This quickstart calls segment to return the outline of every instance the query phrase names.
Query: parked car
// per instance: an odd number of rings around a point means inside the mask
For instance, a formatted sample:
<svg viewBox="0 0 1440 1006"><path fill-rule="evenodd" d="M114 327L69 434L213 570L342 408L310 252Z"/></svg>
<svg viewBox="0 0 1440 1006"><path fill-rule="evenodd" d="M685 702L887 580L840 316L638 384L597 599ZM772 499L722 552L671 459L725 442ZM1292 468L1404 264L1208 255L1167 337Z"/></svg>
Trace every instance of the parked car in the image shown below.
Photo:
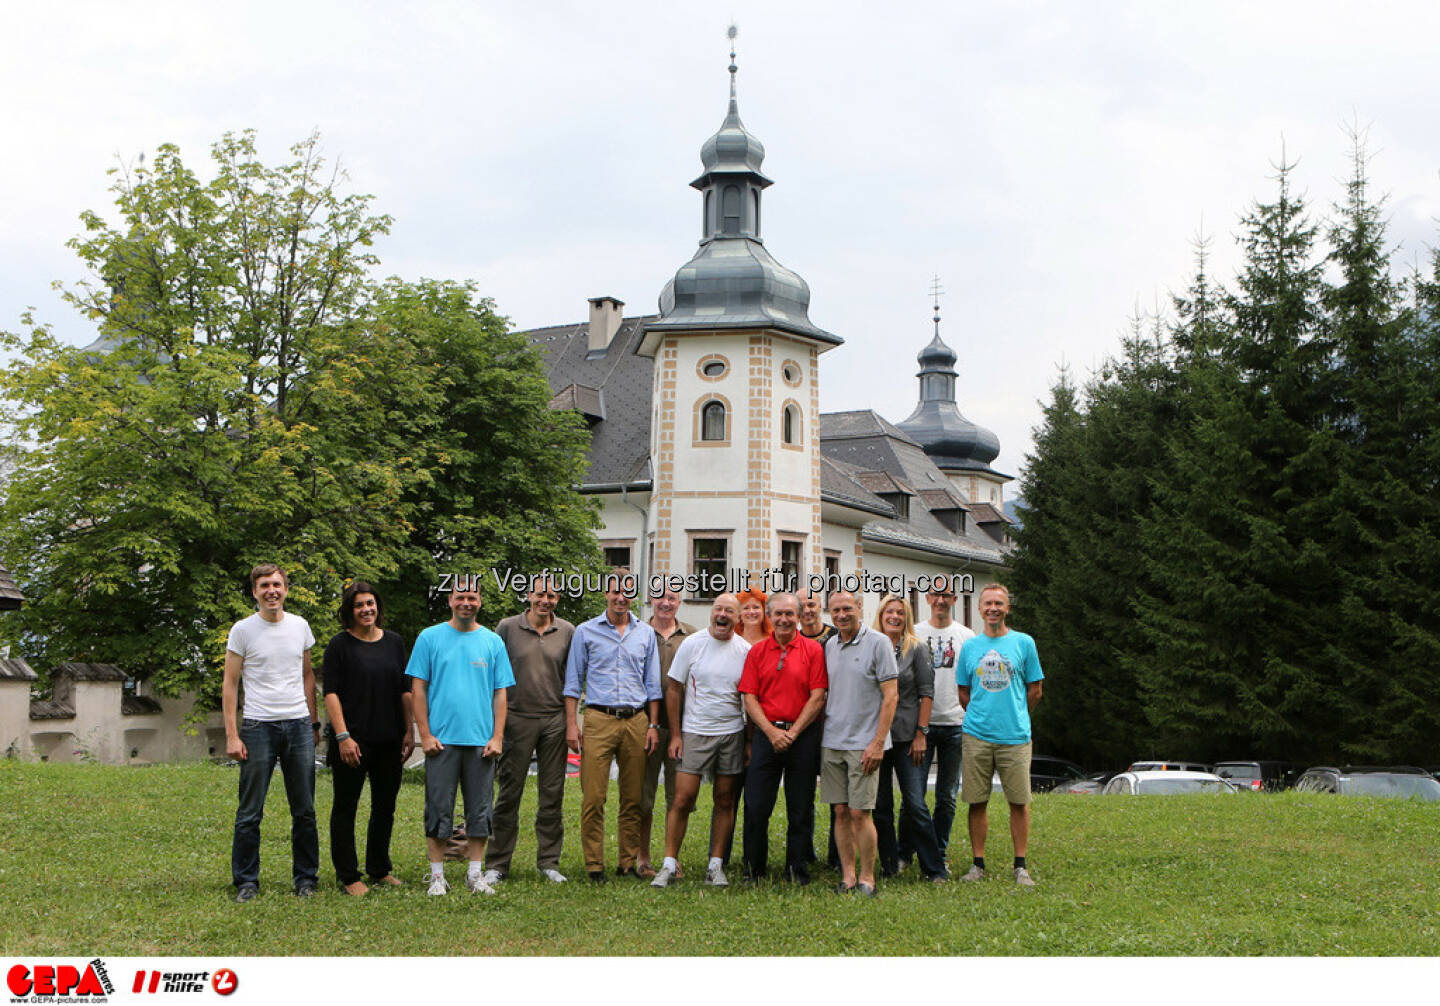
<svg viewBox="0 0 1440 1006"><path fill-rule="evenodd" d="M1237 792L1232 785L1213 773L1200 771L1173 769L1128 771L1117 775L1105 785L1104 794L1150 795L1162 795L1192 793L1232 793Z"/></svg>
<svg viewBox="0 0 1440 1006"><path fill-rule="evenodd" d="M1298 767L1291 763L1271 760L1229 761L1217 763L1214 767L1214 773L1228 780L1241 791L1278 791L1291 787L1298 774Z"/></svg>
<svg viewBox="0 0 1440 1006"><path fill-rule="evenodd" d="M1440 783L1422 769L1411 766L1393 766L1385 767L1351 766L1342 767L1318 766L1305 771L1297 781L1294 788L1298 791L1332 793L1353 796L1401 797L1430 801L1440 801Z"/></svg>
<svg viewBox="0 0 1440 1006"><path fill-rule="evenodd" d="M1211 771L1211 766L1207 764L1198 762L1178 760L1174 761L1156 760L1134 762L1125 770L1129 772L1152 771L1187 771L1207 773Z"/></svg>
<svg viewBox="0 0 1440 1006"><path fill-rule="evenodd" d="M1085 778L1057 786L1052 792L1059 794L1086 795L1097 795L1103 793L1104 783L1092 778Z"/></svg>
<svg viewBox="0 0 1440 1006"><path fill-rule="evenodd" d="M1085 779L1087 774L1085 769L1079 765L1066 759L1052 756L1034 755L1031 760L1031 789L1036 792L1046 792L1056 790L1066 785Z"/></svg>

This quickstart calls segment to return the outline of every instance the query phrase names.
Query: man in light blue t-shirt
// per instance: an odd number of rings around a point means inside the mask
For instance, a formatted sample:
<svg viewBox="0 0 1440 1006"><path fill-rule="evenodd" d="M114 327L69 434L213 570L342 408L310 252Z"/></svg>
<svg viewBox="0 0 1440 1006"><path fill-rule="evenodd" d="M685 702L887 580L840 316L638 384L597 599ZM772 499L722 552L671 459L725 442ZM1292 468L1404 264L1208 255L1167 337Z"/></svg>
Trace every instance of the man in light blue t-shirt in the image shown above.
<svg viewBox="0 0 1440 1006"><path fill-rule="evenodd" d="M961 879L974 882L985 878L984 851L988 828L988 806L994 776L998 775L1010 810L1015 882L1023 886L1034 886L1026 861L1030 819L1031 712L1041 699L1043 675L1034 641L1028 634L1009 629L1006 623L1011 604L1007 588L993 583L980 591L980 609L985 632L963 642L956 671L959 699L964 708L962 747L962 800L969 806L968 820L974 865Z"/></svg>
<svg viewBox="0 0 1440 1006"><path fill-rule="evenodd" d="M406 672L413 680L414 716L426 762L426 784L424 820L431 877L428 894L443 895L449 890L443 874L444 848L451 834L457 786L463 791L469 864L466 885L472 893L493 894L495 889L483 878L482 863L491 825L495 765L502 751L507 709L507 688L516 684L506 649L499 636L476 622L481 605L477 577L459 578L449 597L452 618L422 631L414 643Z"/></svg>

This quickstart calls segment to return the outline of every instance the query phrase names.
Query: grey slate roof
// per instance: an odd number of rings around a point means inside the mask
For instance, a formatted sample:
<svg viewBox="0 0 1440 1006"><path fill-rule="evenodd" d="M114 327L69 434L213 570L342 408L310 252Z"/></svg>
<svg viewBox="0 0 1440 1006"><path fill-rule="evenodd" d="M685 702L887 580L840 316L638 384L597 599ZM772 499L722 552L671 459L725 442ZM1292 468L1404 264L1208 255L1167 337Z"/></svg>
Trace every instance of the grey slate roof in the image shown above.
<svg viewBox="0 0 1440 1006"><path fill-rule="evenodd" d="M0 566L0 610L12 610L20 607L24 600L23 596L8 570L4 566Z"/></svg>
<svg viewBox="0 0 1440 1006"><path fill-rule="evenodd" d="M990 503L978 503L972 505L975 522L980 523L1008 523L1008 518Z"/></svg>
<svg viewBox="0 0 1440 1006"><path fill-rule="evenodd" d="M558 410L573 409L592 420L602 420L606 418L603 392L599 389L572 383L553 396L548 404L550 408Z"/></svg>
<svg viewBox="0 0 1440 1006"><path fill-rule="evenodd" d="M551 407L573 407L577 407L591 417L590 465L583 486L592 489L651 482L649 458L653 360L635 352L653 315L623 319L607 350L591 355L588 345L588 322L549 327L524 333L543 355L550 387L556 397ZM596 419L589 409L595 407L601 418Z"/></svg>
<svg viewBox="0 0 1440 1006"><path fill-rule="evenodd" d="M917 494L927 509L934 511L938 510L955 509L966 511L971 510L971 505L965 502L960 493L950 487L942 488L928 488L915 490Z"/></svg>
<svg viewBox="0 0 1440 1006"><path fill-rule="evenodd" d="M126 674L115 665L95 663L64 662L56 665L56 674L66 676L75 681L99 682L110 681L124 682L127 678Z"/></svg>
<svg viewBox="0 0 1440 1006"><path fill-rule="evenodd" d="M37 675L29 666L27 662L20 658L0 659L0 680L14 680L33 681L37 680Z"/></svg>
<svg viewBox="0 0 1440 1006"><path fill-rule="evenodd" d="M652 327L655 331L702 328L772 328L814 339L825 347L841 345L843 339L812 324L808 317L810 294L808 285L798 274L777 262L759 239L745 237L731 238L717 237L703 242L691 260L682 266L662 290L659 301L661 316Z"/></svg>
<svg viewBox="0 0 1440 1006"><path fill-rule="evenodd" d="M149 715L162 713L163 708L160 702L151 696L127 695L122 695L121 707L122 715Z"/></svg>
<svg viewBox="0 0 1440 1006"><path fill-rule="evenodd" d="M951 557L1000 565L1006 563L1005 550L974 521L967 521L964 533L956 534L940 522L930 510L959 509L974 511L977 505L962 503L961 496L914 439L869 409L820 415L821 453L837 475L849 480L851 496L888 484L913 495L908 518L880 517L861 528L864 539L922 550ZM845 492L837 482L831 489ZM822 493L825 487L822 467Z"/></svg>
<svg viewBox="0 0 1440 1006"><path fill-rule="evenodd" d="M75 711L72 703L48 700L32 700L29 705L29 719L34 720L69 719L75 717Z"/></svg>
<svg viewBox="0 0 1440 1006"><path fill-rule="evenodd" d="M821 455L821 497L823 502L832 502L884 516L894 516L895 512L892 506L871 492L853 478L854 474L860 470Z"/></svg>
<svg viewBox="0 0 1440 1006"><path fill-rule="evenodd" d="M988 466L1000 454L999 438L991 431L973 422L960 413L955 400L956 353L940 339L938 305L935 320L936 328L934 339L916 355L919 365L920 397L915 410L898 426L925 448L926 453L945 471L972 470L1000 475Z"/></svg>

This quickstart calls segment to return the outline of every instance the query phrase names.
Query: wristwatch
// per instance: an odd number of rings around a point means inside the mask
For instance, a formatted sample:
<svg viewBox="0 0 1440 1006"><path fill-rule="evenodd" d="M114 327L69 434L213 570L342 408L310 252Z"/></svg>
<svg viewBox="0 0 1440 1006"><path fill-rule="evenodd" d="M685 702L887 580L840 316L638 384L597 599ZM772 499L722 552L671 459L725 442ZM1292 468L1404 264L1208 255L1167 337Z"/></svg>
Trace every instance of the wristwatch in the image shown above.
<svg viewBox="0 0 1440 1006"><path fill-rule="evenodd" d="M653 729L658 731L660 728L660 724L651 722L653 723L649 723L647 729Z"/></svg>
<svg viewBox="0 0 1440 1006"><path fill-rule="evenodd" d="M929 727L926 725L918 725L917 728L919 732L923 735L928 737Z"/></svg>
<svg viewBox="0 0 1440 1006"><path fill-rule="evenodd" d="M323 724L319 721L312 721L312 730L320 730Z"/></svg>

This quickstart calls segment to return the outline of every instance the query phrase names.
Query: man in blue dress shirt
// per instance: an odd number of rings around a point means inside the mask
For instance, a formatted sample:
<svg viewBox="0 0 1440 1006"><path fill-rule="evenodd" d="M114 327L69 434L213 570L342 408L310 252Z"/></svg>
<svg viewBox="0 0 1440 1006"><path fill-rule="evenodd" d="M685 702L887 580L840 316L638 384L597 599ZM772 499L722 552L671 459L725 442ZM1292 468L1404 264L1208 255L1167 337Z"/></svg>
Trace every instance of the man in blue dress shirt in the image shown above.
<svg viewBox="0 0 1440 1006"><path fill-rule="evenodd" d="M589 878L596 883L605 881L604 807L608 793L612 762L619 761L618 875L638 876L636 865L640 850L641 804L646 758L658 745L661 689L657 635L648 625L631 615L630 606L637 582L628 569L616 568L607 577L606 612L577 626L569 649L564 690L568 747L581 754L581 843ZM582 692L586 700L583 728L576 719Z"/></svg>

